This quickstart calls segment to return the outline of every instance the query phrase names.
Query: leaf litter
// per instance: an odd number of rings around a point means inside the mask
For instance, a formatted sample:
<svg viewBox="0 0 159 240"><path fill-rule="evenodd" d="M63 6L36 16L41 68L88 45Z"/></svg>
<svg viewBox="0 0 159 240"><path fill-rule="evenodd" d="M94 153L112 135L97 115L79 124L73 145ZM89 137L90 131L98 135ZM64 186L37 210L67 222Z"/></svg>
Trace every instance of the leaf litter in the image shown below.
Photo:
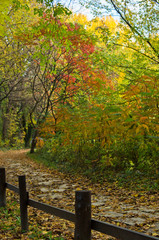
<svg viewBox="0 0 159 240"><path fill-rule="evenodd" d="M27 187L27 191L29 191L29 197L35 200L70 211L74 212L75 192L77 190L91 190L92 196L92 218L131 229L132 230L139 231L154 236L159 237L159 192L151 193L152 192L130 190L119 187L115 184L111 184L107 182L100 184L96 183L94 184L86 178L82 176L70 176L69 174L65 174L53 169L48 168L43 165L36 162L31 159L26 155L27 150L12 150L4 152L0 151L0 166L6 168L6 174L7 182L12 184L18 187L18 176L26 174ZM56 239L60 240L65 239L69 240L74 239L74 224L59 218L45 213L32 207L28 207L29 219L29 232L24 234L21 233L20 228L20 219L18 214L16 218L17 225L13 223L14 227L3 229L4 221L11 222L3 215L12 213L11 221L16 207L15 202L19 200L17 195L7 190L7 202L9 201L13 202L10 209L6 209L0 220L0 235L1 239ZM107 239L111 240L115 238L93 231L92 232L92 239L98 239L102 240ZM39 233L35 234L37 227L38 228Z"/></svg>

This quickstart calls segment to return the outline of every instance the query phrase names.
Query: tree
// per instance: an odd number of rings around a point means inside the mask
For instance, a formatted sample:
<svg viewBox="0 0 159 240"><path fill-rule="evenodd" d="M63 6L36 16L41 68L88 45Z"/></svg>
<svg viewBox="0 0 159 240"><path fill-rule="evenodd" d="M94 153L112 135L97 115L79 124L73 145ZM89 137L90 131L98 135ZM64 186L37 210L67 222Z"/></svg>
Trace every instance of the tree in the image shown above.
<svg viewBox="0 0 159 240"><path fill-rule="evenodd" d="M27 111L26 102L29 107L29 100L27 92L28 88L28 80L26 77L30 70L29 63L30 56L27 47L22 44L19 40L15 38L16 33L20 31L31 23L36 22L37 18L34 14L33 10L26 7L25 1L22 0L18 3L24 4L25 7L20 9L11 1L6 1L2 4L7 4L5 8L0 8L1 14L5 18L1 21L2 25L2 28L0 40L1 53L0 64L0 110L2 114L2 128L1 126L2 134L2 140L13 141L8 139L11 125L11 114L14 115L15 126L18 126L17 130L13 131L15 136L15 131L18 131L18 138L20 138L20 130L23 138L23 132L26 128L24 127L22 123ZM35 1L30 1L31 6L35 6ZM11 134L9 137L13 139Z"/></svg>
<svg viewBox="0 0 159 240"><path fill-rule="evenodd" d="M55 115L57 103L66 104L70 104L71 100L75 93L77 93L78 89L82 89L88 92L96 82L95 79L98 78L93 76L94 67L93 66L92 56L95 50L94 45L94 38L89 34L87 34L86 30L78 25L77 23L73 24L65 20L65 16L71 14L68 10L60 5L54 8L52 13L48 12L44 12L38 23L29 28L28 32L26 28L25 34L20 34L16 37L30 49L31 65L34 66L29 75L28 75L31 82L31 89L34 100L30 112L31 121L35 131L34 137L33 138L31 152L34 151L39 124L45 120L51 112L57 122L57 120ZM59 16L61 13L62 17Z"/></svg>
<svg viewBox="0 0 159 240"><path fill-rule="evenodd" d="M106 48L103 47L103 52L101 56L105 65L109 66L110 69L114 69L117 75L122 77L122 82L118 83L117 91L124 95L129 92L130 89L138 89L139 86L145 86L149 89L147 100L142 101L142 109L146 109L156 99L155 107L151 108L151 116L147 113L149 117L149 121L152 123L150 119L153 116L157 117L156 111L158 111L158 96L156 92L158 88L154 82L157 82L159 77L158 73L159 55L159 39L157 22L158 22L159 5L157 1L152 0L140 1L136 0L132 1L126 0L124 1L112 0L106 1L89 1L88 5L96 10L96 14L112 14L115 12L118 16L120 20L116 27L116 30L113 34L104 27L102 30L103 38ZM133 91L137 96L132 101L137 105L138 104L137 99L143 99L140 95L146 96L145 88L143 87L138 91Z"/></svg>
<svg viewBox="0 0 159 240"><path fill-rule="evenodd" d="M159 12L159 5L157 1L151 0L147 0L143 2L136 0L132 1L128 0L122 1L114 0L102 1L91 1L87 2L87 5L92 7L96 12L96 14L112 14L115 12L119 16L121 21L118 27L124 30L119 32L118 33L116 41L113 41L114 45L120 47L124 48L123 49L127 48L129 52L133 52L136 57L143 61L143 59L149 61L149 68L151 64L151 68L155 73L156 66L159 62L159 55L158 40L159 42L158 33L158 29L157 25ZM104 33L107 34L107 32Z"/></svg>
<svg viewBox="0 0 159 240"><path fill-rule="evenodd" d="M139 35L133 35L129 28L122 23L115 22L111 17L104 19L95 19L89 22L85 20L80 16L79 23L84 25L87 30L92 31L97 37L96 47L100 51L94 56L94 60L100 66L100 70L104 71L109 77L113 83L109 89L103 87L90 101L83 101L80 106L75 105L73 109L66 106L61 110L60 119L57 127L60 133L59 139L51 136L54 136L54 125L50 118L44 125L45 135L50 136L48 142L55 143L56 147L52 147L52 155L60 158L64 157L64 160L75 161L79 160L82 164L86 163L95 162L102 168L109 166L113 166L121 169L132 168L154 168L158 165L157 154L157 142L158 128L156 124L158 121L158 87L157 83L158 79L158 75L155 61L156 56L146 40L139 38ZM76 15L71 18L75 21L79 18ZM60 155L58 149L59 145L62 150ZM62 155L64 151L65 156Z"/></svg>

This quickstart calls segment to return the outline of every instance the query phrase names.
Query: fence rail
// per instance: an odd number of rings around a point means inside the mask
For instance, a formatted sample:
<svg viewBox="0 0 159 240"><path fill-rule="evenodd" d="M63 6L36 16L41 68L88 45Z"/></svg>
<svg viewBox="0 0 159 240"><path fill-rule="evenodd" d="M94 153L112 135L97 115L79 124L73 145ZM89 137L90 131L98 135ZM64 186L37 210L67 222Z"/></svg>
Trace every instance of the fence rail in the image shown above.
<svg viewBox="0 0 159 240"><path fill-rule="evenodd" d="M68 220L72 222L75 222L75 214L71 212L58 208L42 203L39 202L31 199L28 199L28 205L32 207L36 208L52 215L54 215L66 220Z"/></svg>
<svg viewBox="0 0 159 240"><path fill-rule="evenodd" d="M75 194L75 213L74 213L39 202L29 198L29 194L26 190L26 179L24 175L18 177L19 181L19 188L16 187L6 182L5 168L0 168L0 207L6 207L6 190L7 188L19 194L20 198L20 204L21 226L22 231L28 231L28 220L27 207L30 206L38 209L50 214L55 215L63 219L68 220L75 223L75 229L74 240L91 240L91 229L117 238L123 240L159 240L159 238L151 236L141 233L124 228L111 224L96 220L91 218L91 191L76 191Z"/></svg>

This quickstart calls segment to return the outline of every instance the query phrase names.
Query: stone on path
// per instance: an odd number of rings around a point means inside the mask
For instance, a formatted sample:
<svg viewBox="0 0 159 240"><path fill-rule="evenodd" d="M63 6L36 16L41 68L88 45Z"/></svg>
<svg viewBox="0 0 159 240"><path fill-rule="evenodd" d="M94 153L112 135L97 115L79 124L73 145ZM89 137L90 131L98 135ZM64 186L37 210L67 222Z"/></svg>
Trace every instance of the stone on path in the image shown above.
<svg viewBox="0 0 159 240"><path fill-rule="evenodd" d="M59 192L63 192L67 190L65 189L53 189L52 192L56 192L54 193Z"/></svg>
<svg viewBox="0 0 159 240"><path fill-rule="evenodd" d="M49 190L48 188L47 188L40 188L41 191L45 193L50 191Z"/></svg>
<svg viewBox="0 0 159 240"><path fill-rule="evenodd" d="M59 186L59 189L66 189L70 187L66 184L63 184Z"/></svg>
<svg viewBox="0 0 159 240"><path fill-rule="evenodd" d="M96 202L94 202L93 201L92 206L100 207L98 206L104 206L106 204L104 202L100 201Z"/></svg>
<svg viewBox="0 0 159 240"><path fill-rule="evenodd" d="M39 198L47 198L48 196L48 194L40 194L36 196Z"/></svg>
<svg viewBox="0 0 159 240"><path fill-rule="evenodd" d="M51 180L49 181L45 182L41 182L37 184L39 185L52 186L50 185L54 182Z"/></svg>
<svg viewBox="0 0 159 240"><path fill-rule="evenodd" d="M61 194L54 193L56 194L50 195L51 200L52 199L62 199L63 197L63 195Z"/></svg>
<svg viewBox="0 0 159 240"><path fill-rule="evenodd" d="M138 225L143 224L146 220L142 218L136 217L134 218L130 217L132 218L127 218L123 219L123 221L122 222L126 224L131 226L135 226L137 224Z"/></svg>
<svg viewBox="0 0 159 240"><path fill-rule="evenodd" d="M121 213L119 213L111 211L109 212L110 211L106 212L103 214L101 215L105 217L110 217L115 218L118 217L116 218L120 217L123 217L123 214Z"/></svg>
<svg viewBox="0 0 159 240"><path fill-rule="evenodd" d="M140 210L140 211L148 213L154 213L155 211L155 209L151 209L146 207L142 207L138 209Z"/></svg>

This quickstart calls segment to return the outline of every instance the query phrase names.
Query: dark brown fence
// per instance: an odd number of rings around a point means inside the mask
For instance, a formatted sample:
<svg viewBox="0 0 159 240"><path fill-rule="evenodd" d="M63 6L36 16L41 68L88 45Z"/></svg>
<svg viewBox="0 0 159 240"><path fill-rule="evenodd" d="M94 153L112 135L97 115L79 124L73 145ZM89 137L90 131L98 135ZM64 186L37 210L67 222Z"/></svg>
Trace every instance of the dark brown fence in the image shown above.
<svg viewBox="0 0 159 240"><path fill-rule="evenodd" d="M6 188L7 188L19 194L20 198L20 207L21 223L21 227L23 231L28 231L28 221L27 206L31 206L38 209L50 214L55 215L63 219L71 221L75 223L75 229L74 240L91 240L91 229L95 230L102 233L115 237L122 240L159 240L159 238L154 237L130 230L97 220L91 218L91 191L76 191L75 194L75 213L74 213L58 208L30 199L27 191L26 190L26 181L25 176L19 176L19 188L16 187L6 182L5 168L0 168L0 207L6 207Z"/></svg>

